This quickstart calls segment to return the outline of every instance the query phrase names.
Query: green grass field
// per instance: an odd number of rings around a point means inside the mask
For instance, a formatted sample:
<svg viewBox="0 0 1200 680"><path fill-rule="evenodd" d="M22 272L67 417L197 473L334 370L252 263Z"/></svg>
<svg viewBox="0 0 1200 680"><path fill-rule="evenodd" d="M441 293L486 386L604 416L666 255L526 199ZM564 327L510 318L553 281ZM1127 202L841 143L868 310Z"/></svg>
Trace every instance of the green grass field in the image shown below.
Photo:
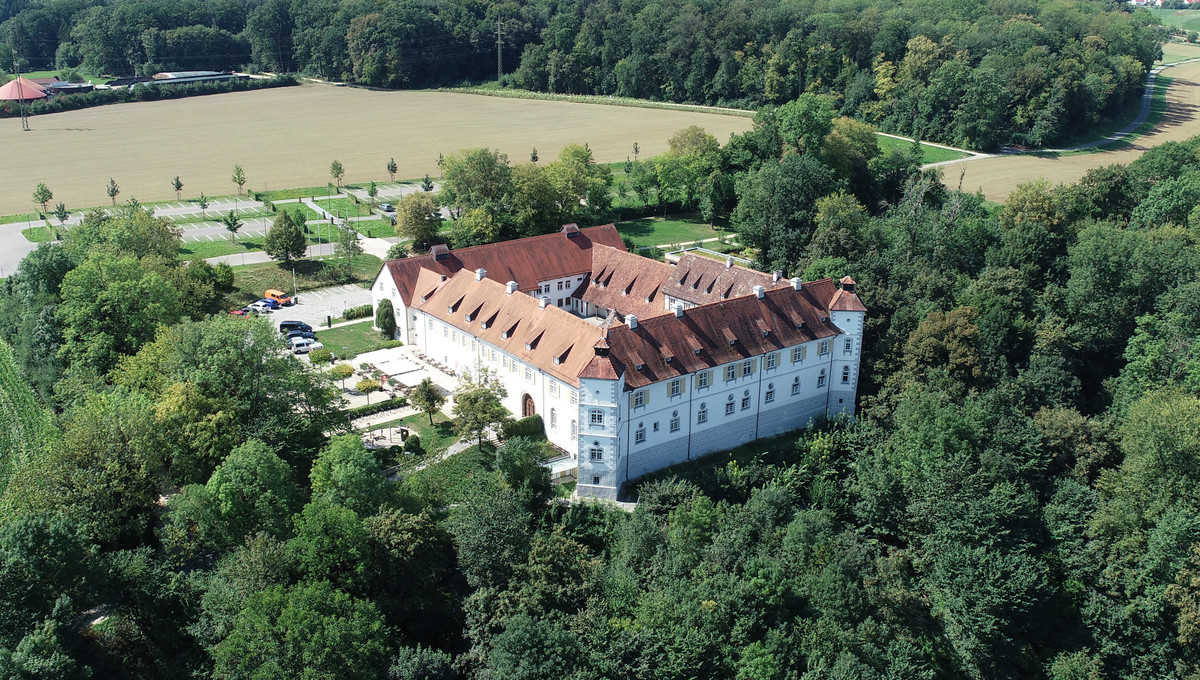
<svg viewBox="0 0 1200 680"><path fill-rule="evenodd" d="M923 163L927 164L959 159L968 157L972 154L966 152L942 148L922 143L923 157ZM882 135L876 135L877 143L882 153L886 153L893 149L911 147L911 142Z"/></svg>
<svg viewBox="0 0 1200 680"><path fill-rule="evenodd" d="M1200 10L1180 10L1156 8L1151 8L1148 10L1166 26L1177 28L1184 30L1193 30L1200 31Z"/></svg>
<svg viewBox="0 0 1200 680"><path fill-rule="evenodd" d="M370 215L369 206L365 203L356 203L350 198L338 198L336 199L321 200L316 202L320 207L330 213L336 214L342 217L356 217Z"/></svg>
<svg viewBox="0 0 1200 680"><path fill-rule="evenodd" d="M729 231L720 229L721 223L717 224L717 230L712 227L697 214L671 216L667 218L657 217L648 217L616 223L616 227L621 236L629 238L636 247L672 245L720 237L730 235Z"/></svg>
<svg viewBox="0 0 1200 680"><path fill-rule="evenodd" d="M360 354L380 348L391 341L372 327L374 320L368 319L359 323L323 330L316 331L317 339L339 359L348 360Z"/></svg>

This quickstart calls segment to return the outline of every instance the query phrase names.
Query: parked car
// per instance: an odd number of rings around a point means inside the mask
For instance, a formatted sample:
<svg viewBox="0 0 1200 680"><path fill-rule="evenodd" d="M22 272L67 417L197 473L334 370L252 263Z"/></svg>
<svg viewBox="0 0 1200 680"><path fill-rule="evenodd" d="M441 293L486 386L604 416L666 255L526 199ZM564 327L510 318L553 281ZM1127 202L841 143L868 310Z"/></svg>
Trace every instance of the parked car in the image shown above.
<svg viewBox="0 0 1200 680"><path fill-rule="evenodd" d="M261 301L259 301L250 304L246 309L251 309L261 314L269 313L271 309L270 305Z"/></svg>
<svg viewBox="0 0 1200 680"><path fill-rule="evenodd" d="M324 347L322 343L310 338L294 338L288 341L288 348L295 354L307 353Z"/></svg>
<svg viewBox="0 0 1200 680"><path fill-rule="evenodd" d="M232 310L228 313L231 315L240 316L245 316L249 315L246 309L240 309Z"/></svg>
<svg viewBox="0 0 1200 680"><path fill-rule="evenodd" d="M255 302L266 304L270 309L274 310L280 308L280 303L276 300L269 298L264 298Z"/></svg>
<svg viewBox="0 0 1200 680"><path fill-rule="evenodd" d="M291 331L286 334L286 341L290 341L296 338L303 338L314 339L316 338L315 333L311 331L295 330L296 331Z"/></svg>
<svg viewBox="0 0 1200 680"><path fill-rule="evenodd" d="M275 289L267 289L264 294L264 297L275 301L284 306L291 306L294 302L293 298L289 297L282 291Z"/></svg>
<svg viewBox="0 0 1200 680"><path fill-rule="evenodd" d="M395 209L393 205L389 203L382 203L379 207L382 211L390 213L395 211Z"/></svg>
<svg viewBox="0 0 1200 680"><path fill-rule="evenodd" d="M295 320L286 320L279 323L279 331L285 334L291 331L298 330L307 331L311 332L313 330L310 325L304 322Z"/></svg>

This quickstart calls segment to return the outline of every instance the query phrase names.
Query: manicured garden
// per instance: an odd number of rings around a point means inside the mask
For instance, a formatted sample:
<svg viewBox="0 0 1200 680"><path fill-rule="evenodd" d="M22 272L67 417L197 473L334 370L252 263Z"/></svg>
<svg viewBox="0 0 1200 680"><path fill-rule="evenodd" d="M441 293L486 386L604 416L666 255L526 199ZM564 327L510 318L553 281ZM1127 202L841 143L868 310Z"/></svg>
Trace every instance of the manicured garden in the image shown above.
<svg viewBox="0 0 1200 680"><path fill-rule="evenodd" d="M621 236L630 239L636 247L672 245L728 236L730 232L720 229L721 224L717 222L717 228L712 227L697 214L687 214L675 215L668 217L646 217L617 223L616 227Z"/></svg>
<svg viewBox="0 0 1200 680"><path fill-rule="evenodd" d="M390 346L395 346L396 341L391 340L373 328L373 319L368 319L361 322L323 330L317 330L317 339L339 359L348 359L363 353Z"/></svg>

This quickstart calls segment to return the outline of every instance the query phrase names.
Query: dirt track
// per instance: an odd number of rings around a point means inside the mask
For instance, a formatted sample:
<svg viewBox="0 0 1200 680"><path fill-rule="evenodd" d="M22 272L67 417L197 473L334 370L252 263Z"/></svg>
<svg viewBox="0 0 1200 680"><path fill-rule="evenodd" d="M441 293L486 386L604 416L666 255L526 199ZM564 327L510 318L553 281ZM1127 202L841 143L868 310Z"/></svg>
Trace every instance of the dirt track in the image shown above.
<svg viewBox="0 0 1200 680"><path fill-rule="evenodd" d="M424 92L385 92L317 85L110 106L31 118L32 132L21 132L18 119L0 120L4 181L0 183L0 215L33 211L31 196L37 182L45 182L68 209L109 204L104 188L112 176L120 187L119 202L134 197L143 201L175 199L169 181L178 174L184 183L184 196L231 194L237 187L229 180L235 163L243 165L251 189L318 187L329 181L328 167L334 158L343 162L347 182L387 180L386 163L393 156L399 166L398 179L437 173L436 158L462 148L484 146L502 149L514 163L528 160L531 148L537 147L542 164L553 160L563 145L588 142L598 161L623 161L637 141L643 158L663 151L671 133L696 123L721 140L752 127L749 118L715 114Z"/></svg>
<svg viewBox="0 0 1200 680"><path fill-rule="evenodd" d="M957 186L963 169L962 188L967 191L981 190L988 199L1002 202L1019 184L1041 177L1056 183L1077 181L1090 169L1117 163L1129 164L1147 149L1169 141L1179 141L1200 134L1200 63L1191 63L1167 69L1162 75L1173 78L1167 92L1167 109L1155 130L1138 138L1120 150L1051 158L1024 156L997 157L943 166L944 182L951 187ZM1196 49L1196 56L1200 56L1200 49Z"/></svg>

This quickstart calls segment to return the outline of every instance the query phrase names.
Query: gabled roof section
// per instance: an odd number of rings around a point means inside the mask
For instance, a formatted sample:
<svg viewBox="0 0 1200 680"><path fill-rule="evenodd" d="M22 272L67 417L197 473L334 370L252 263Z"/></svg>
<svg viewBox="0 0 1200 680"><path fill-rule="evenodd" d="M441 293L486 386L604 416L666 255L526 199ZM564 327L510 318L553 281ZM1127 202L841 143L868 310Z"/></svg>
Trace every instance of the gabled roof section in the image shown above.
<svg viewBox="0 0 1200 680"><path fill-rule="evenodd" d="M674 266L619 249L603 245L592 247L592 261L591 272L584 287L576 294L584 301L614 310L623 315L635 314L640 319L667 313L661 288L674 272Z"/></svg>
<svg viewBox="0 0 1200 680"><path fill-rule="evenodd" d="M730 299L752 294L754 286L761 285L768 290L791 285L789 280L781 278L775 282L772 275L702 257L689 252L683 252L674 268L673 276L663 285L663 294L698 305Z"/></svg>
<svg viewBox="0 0 1200 680"><path fill-rule="evenodd" d="M426 301L416 300L414 306L446 323L505 351L569 384L578 386L578 378L594 357L591 349L603 336L604 330L552 305L542 306L536 298L523 294L508 294L505 283L488 278L477 281L472 270L465 268L450 278ZM446 312L457 303L463 309L476 310L473 321L468 321L463 313Z"/></svg>
<svg viewBox="0 0 1200 680"><path fill-rule="evenodd" d="M827 298L813 293L835 292L831 280L804 284L799 292L790 286L767 291L761 300L753 294L686 309L680 319L670 314L639 321L636 329L616 325L609 330L608 341L612 347L612 357L626 366L625 385L630 389L738 360L748 358L838 334L843 332L828 321Z"/></svg>
<svg viewBox="0 0 1200 680"><path fill-rule="evenodd" d="M593 245L603 245L624 251L624 246L613 224L574 230L573 237L564 231L538 236L443 252L435 253L385 262L404 305L420 304L418 296L427 290L415 290L422 269L450 278L462 270L486 269L487 278L502 283L516 281L520 290L531 291L542 281L585 274L591 271Z"/></svg>

